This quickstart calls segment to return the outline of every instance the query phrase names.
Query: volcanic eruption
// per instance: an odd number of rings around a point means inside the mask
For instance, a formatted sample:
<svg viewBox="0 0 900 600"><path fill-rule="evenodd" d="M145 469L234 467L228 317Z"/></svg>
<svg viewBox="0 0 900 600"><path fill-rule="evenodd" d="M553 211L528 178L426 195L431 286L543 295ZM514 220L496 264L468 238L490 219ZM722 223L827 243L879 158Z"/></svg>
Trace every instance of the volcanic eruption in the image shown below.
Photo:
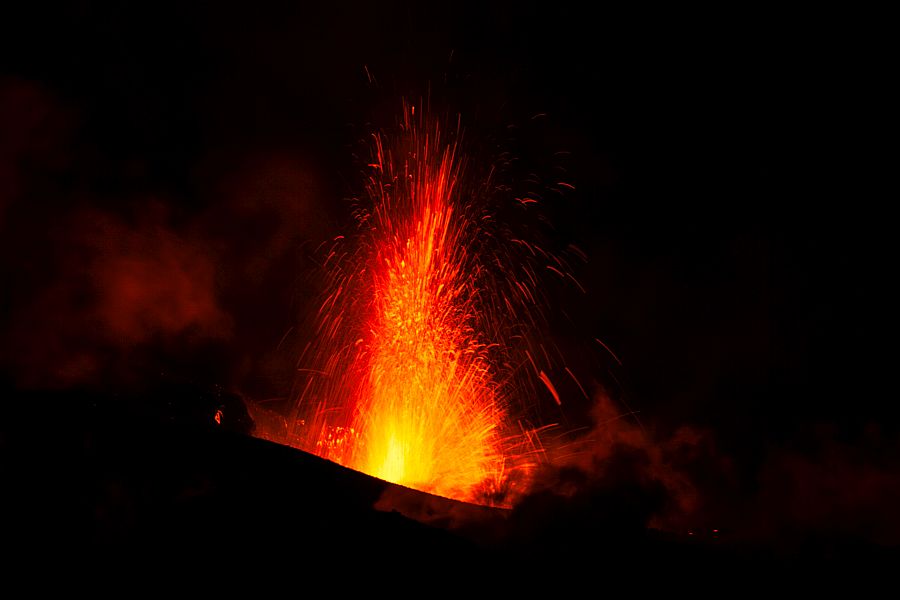
<svg viewBox="0 0 900 600"><path fill-rule="evenodd" d="M323 253L328 283L315 317L314 334L299 359L294 404L287 421L287 443L343 465L398 484L468 502L503 505L523 490L541 455L539 439L525 415L531 387L520 384L525 365L532 365L537 376L556 395L551 382L529 353L531 331L540 319L535 303L539 278L519 249L548 258L525 241L513 238L490 210L491 180L473 182L460 147L461 127L447 129L411 104L405 103L396 134L372 133L364 197L354 202L355 234L337 237ZM261 428L259 435L276 438ZM519 199L523 206L536 201Z"/></svg>

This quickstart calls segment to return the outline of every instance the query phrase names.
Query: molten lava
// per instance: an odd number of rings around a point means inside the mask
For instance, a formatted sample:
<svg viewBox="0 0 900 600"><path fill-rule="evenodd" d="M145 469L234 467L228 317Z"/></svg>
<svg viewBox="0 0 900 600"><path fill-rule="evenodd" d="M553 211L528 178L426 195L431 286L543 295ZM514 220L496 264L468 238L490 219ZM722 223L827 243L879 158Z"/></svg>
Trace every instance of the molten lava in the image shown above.
<svg viewBox="0 0 900 600"><path fill-rule="evenodd" d="M435 125L428 125L406 105L399 135L391 139L373 134L366 196L356 207L359 232L352 240L336 239L325 261L330 280L329 291L318 310L315 337L302 356L289 442L315 454L383 479L447 497L482 503L501 503L534 466L532 438L509 416L510 359L503 337L511 331L506 322L514 311L510 302L496 302L497 291L484 289L497 272L505 272L499 255L478 251L484 247L483 207L478 207L477 193L461 186L463 167L456 145Z"/></svg>

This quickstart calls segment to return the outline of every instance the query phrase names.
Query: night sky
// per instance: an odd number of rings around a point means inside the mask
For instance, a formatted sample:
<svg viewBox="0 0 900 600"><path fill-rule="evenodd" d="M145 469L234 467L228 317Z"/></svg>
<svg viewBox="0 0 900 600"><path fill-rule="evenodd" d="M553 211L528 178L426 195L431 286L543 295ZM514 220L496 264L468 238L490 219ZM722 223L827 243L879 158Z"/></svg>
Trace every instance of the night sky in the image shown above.
<svg viewBox="0 0 900 600"><path fill-rule="evenodd" d="M545 194L542 242L556 252L575 244L589 258L573 267L587 294L560 285L547 291L560 311L556 342L588 382L632 410L660 449L689 432L696 445L687 458L674 459L701 499L689 525L760 523L774 537L812 530L886 544L900 544L898 408L891 390L886 290L893 276L888 196L874 182L887 161L881 150L886 83L878 64L885 40L848 15L729 9L695 12L542 3L262 2L111 2L29 3L0 15L0 275L0 367L4 387L13 392L136 389L161 375L264 399L287 394L302 334L295 326L317 291L313 256L317 244L352 227L348 198L361 193L359 146L367 131L394 125L403 98L430 102L436 114L460 118L475 155L489 162L506 150L517 159L508 177L570 182L575 190ZM623 362L580 351L599 337ZM577 421L587 414L583 406L547 418Z"/></svg>

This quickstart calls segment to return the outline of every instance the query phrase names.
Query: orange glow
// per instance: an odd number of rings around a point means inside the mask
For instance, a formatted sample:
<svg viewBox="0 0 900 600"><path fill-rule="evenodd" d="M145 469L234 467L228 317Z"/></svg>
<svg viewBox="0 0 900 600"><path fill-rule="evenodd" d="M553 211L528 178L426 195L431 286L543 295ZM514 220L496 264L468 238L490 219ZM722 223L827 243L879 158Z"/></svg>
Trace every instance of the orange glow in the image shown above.
<svg viewBox="0 0 900 600"><path fill-rule="evenodd" d="M447 496L465 496L468 490L501 477L504 459L499 436L503 416L485 349L488 344L479 338L475 294L463 269L467 264L461 219L454 212L453 197L456 174L454 147L441 147L437 132L419 141L415 165L408 165L400 186L389 194L373 215L375 229L391 233L377 246L373 273L373 314L370 345L368 393L360 400L354 421L365 440L364 451L354 461L354 467L384 479ZM379 147L380 170L384 169L384 156Z"/></svg>
<svg viewBox="0 0 900 600"><path fill-rule="evenodd" d="M524 485L535 463L536 435L510 419L508 399L511 369L503 340L513 301L496 302L497 290L485 290L488 270L503 271L498 256L485 257L476 250L483 234L471 192L460 185L463 166L455 143L406 105L399 135L389 140L374 134L366 198L358 203L356 213L361 232L348 244L341 235L325 253L330 285L318 312L316 335L301 358L296 407L289 421L289 443L318 455L385 480L455 499L490 504L503 504L516 487ZM525 289L518 281L510 288ZM543 381L556 394L545 375Z"/></svg>

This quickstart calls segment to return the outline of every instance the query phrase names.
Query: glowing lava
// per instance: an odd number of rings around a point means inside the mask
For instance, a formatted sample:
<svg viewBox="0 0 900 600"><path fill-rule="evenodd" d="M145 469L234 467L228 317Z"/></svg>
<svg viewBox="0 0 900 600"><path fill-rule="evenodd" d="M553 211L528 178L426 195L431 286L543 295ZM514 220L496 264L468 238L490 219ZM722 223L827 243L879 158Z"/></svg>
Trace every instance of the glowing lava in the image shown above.
<svg viewBox="0 0 900 600"><path fill-rule="evenodd" d="M363 437L363 453L353 463L357 468L387 480L434 491L439 494L457 496L502 476L504 457L499 438L503 416L487 354L487 343L479 337L477 293L472 284L472 266L465 250L465 219L454 210L453 194L457 171L454 147L442 147L437 132L414 141L416 153L406 161L402 172L388 175L396 183L392 190L380 187L372 226L383 233L375 252L372 273L373 308L367 391L359 400L353 424ZM379 146L377 169L385 171L385 156Z"/></svg>
<svg viewBox="0 0 900 600"><path fill-rule="evenodd" d="M413 107L406 106L399 136L388 141L375 134L366 196L355 212L361 229L354 240L337 239L326 261L331 280L329 291L319 310L315 340L300 359L302 378L298 388L291 443L323 457L389 481L452 498L487 503L502 497L531 466L529 438L509 423L506 389L511 378L503 370L505 319L484 288L498 259L476 251L484 234L476 202L460 185L463 167L455 143L446 141L438 126L426 126Z"/></svg>

